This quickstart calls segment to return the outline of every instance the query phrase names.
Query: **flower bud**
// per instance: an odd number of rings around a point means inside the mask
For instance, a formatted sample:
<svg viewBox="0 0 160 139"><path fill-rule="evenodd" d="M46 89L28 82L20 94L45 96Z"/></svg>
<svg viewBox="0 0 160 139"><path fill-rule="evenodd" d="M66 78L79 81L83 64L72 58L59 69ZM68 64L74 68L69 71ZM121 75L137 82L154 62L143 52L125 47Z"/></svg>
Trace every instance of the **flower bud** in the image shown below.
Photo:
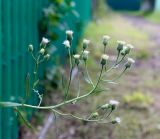
<svg viewBox="0 0 160 139"><path fill-rule="evenodd" d="M45 60L49 60L50 56L49 54L46 54L44 57Z"/></svg>
<svg viewBox="0 0 160 139"><path fill-rule="evenodd" d="M66 39L63 43L66 48L70 48L70 42L67 40Z"/></svg>
<svg viewBox="0 0 160 139"><path fill-rule="evenodd" d="M110 36L104 35L103 38L103 45L106 46L107 45L110 38Z"/></svg>
<svg viewBox="0 0 160 139"><path fill-rule="evenodd" d="M124 46L122 52L121 50L121 55L125 55L130 53L130 50L134 48L131 44L126 44L128 45Z"/></svg>
<svg viewBox="0 0 160 139"><path fill-rule="evenodd" d="M111 107L112 110L116 110L114 109L118 106L119 102L115 100L110 100L109 103Z"/></svg>
<svg viewBox="0 0 160 139"><path fill-rule="evenodd" d="M88 55L90 52L86 50L84 50L83 53L82 57L85 62L88 58Z"/></svg>
<svg viewBox="0 0 160 139"><path fill-rule="evenodd" d="M101 57L101 64L104 65L105 65L107 61L109 58L109 56L105 54L104 53Z"/></svg>
<svg viewBox="0 0 160 139"><path fill-rule="evenodd" d="M119 117L117 117L110 123L115 124L120 124L121 120Z"/></svg>
<svg viewBox="0 0 160 139"><path fill-rule="evenodd" d="M111 106L109 104L105 104L101 106L101 109L105 110L109 108Z"/></svg>
<svg viewBox="0 0 160 139"><path fill-rule="evenodd" d="M99 116L98 112L95 112L91 114L91 118L97 118Z"/></svg>
<svg viewBox="0 0 160 139"><path fill-rule="evenodd" d="M73 57L75 58L75 62L78 66L80 62L80 55L79 54L75 54Z"/></svg>
<svg viewBox="0 0 160 139"><path fill-rule="evenodd" d="M83 50L85 50L88 46L90 42L90 40L84 39L83 42Z"/></svg>
<svg viewBox="0 0 160 139"><path fill-rule="evenodd" d="M49 42L49 40L47 38L43 37L41 43L41 45L45 47Z"/></svg>
<svg viewBox="0 0 160 139"><path fill-rule="evenodd" d="M73 31L71 30L67 30L66 33L66 39L70 42L72 39L73 41Z"/></svg>
<svg viewBox="0 0 160 139"><path fill-rule="evenodd" d="M42 48L41 47L40 52L43 56L45 52L45 50L46 49Z"/></svg>
<svg viewBox="0 0 160 139"><path fill-rule="evenodd" d="M117 49L120 53L121 50L123 50L123 46L127 43L123 41L117 41L118 44Z"/></svg>
<svg viewBox="0 0 160 139"><path fill-rule="evenodd" d="M136 61L131 58L129 58L128 57L127 62L125 65L126 68L130 68L132 64L136 63L134 62Z"/></svg>
<svg viewBox="0 0 160 139"><path fill-rule="evenodd" d="M33 52L33 45L31 43L28 47L28 51L31 52Z"/></svg>

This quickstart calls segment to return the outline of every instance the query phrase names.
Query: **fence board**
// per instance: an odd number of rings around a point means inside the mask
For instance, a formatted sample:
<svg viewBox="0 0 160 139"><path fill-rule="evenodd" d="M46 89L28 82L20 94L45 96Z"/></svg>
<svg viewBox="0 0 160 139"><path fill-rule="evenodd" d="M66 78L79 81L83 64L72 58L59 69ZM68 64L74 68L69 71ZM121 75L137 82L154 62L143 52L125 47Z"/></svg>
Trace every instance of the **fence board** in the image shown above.
<svg viewBox="0 0 160 139"><path fill-rule="evenodd" d="M0 0L0 102L2 99L2 69L1 71L2 65L2 59L1 61L2 57L2 40L1 31L2 27L1 29L2 26L1 21L1 16L2 18L1 14L2 14L1 8L1 4L2 0ZM0 108L0 139L2 139L2 131L1 133L2 125L2 113Z"/></svg>

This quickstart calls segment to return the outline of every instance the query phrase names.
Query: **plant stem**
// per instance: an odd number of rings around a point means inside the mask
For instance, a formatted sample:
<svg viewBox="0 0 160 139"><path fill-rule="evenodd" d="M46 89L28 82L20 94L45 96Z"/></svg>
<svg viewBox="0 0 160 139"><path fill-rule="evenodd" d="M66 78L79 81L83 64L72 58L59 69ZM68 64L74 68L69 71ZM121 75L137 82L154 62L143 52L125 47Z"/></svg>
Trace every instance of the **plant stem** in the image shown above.
<svg viewBox="0 0 160 139"><path fill-rule="evenodd" d="M65 93L65 99L66 101L69 93L69 90L71 82L73 69L72 58L70 49L68 49L69 56L70 62L70 71L69 80L66 92Z"/></svg>
<svg viewBox="0 0 160 139"><path fill-rule="evenodd" d="M17 103L18 106L16 107L25 107L37 109L54 109L62 106L73 102L76 101L80 100L91 95L92 94L93 94L99 83L101 79L103 70L103 66L102 66L98 80L95 86L92 90L85 94L75 98L68 100L53 106L42 106L38 107L40 106L35 106L27 104L23 104ZM19 104L21 105L18 105Z"/></svg>
<svg viewBox="0 0 160 139"><path fill-rule="evenodd" d="M87 63L85 60L85 68L87 76L87 77L94 88L94 83L92 81L88 72Z"/></svg>

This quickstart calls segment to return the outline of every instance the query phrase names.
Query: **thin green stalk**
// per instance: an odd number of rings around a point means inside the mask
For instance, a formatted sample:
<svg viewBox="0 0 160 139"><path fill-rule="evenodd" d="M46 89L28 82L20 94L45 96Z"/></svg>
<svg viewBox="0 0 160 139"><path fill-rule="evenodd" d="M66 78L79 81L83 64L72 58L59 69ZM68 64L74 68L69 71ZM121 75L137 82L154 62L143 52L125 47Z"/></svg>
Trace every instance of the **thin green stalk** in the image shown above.
<svg viewBox="0 0 160 139"><path fill-rule="evenodd" d="M88 122L98 122L103 120L101 119L92 120L84 118L77 116L74 115L70 113L63 113L58 111L54 109L51 109L52 111L62 116L70 116L76 119Z"/></svg>
<svg viewBox="0 0 160 139"><path fill-rule="evenodd" d="M87 76L87 77L94 88L94 84L91 79L89 74L87 66L87 62L85 60L85 69Z"/></svg>
<svg viewBox="0 0 160 139"><path fill-rule="evenodd" d="M69 93L69 89L71 84L72 75L73 69L72 58L70 49L68 49L69 56L70 62L70 71L69 80L66 92L65 93L65 99L66 101Z"/></svg>
<svg viewBox="0 0 160 139"><path fill-rule="evenodd" d="M25 107L37 109L54 109L62 106L67 104L72 103L75 101L78 101L84 98L89 96L94 93L94 92L98 85L101 79L103 70L103 66L102 66L98 80L95 86L92 90L87 93L76 98L71 99L67 101L65 101L56 105L52 106L40 106L40 107L27 104L24 104L16 103L17 107Z"/></svg>

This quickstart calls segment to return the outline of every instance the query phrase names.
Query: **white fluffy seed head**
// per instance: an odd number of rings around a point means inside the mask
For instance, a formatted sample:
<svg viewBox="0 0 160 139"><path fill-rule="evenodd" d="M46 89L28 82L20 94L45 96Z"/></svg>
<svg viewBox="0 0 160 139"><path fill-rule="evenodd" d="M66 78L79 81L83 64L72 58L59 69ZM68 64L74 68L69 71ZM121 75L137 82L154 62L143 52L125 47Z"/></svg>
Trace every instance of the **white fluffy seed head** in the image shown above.
<svg viewBox="0 0 160 139"><path fill-rule="evenodd" d="M80 55L78 54L76 54L72 56L76 59L80 59Z"/></svg>
<svg viewBox="0 0 160 139"><path fill-rule="evenodd" d="M83 54L86 55L88 55L90 52L86 50L84 50Z"/></svg>
<svg viewBox="0 0 160 139"><path fill-rule="evenodd" d="M118 106L119 102L115 100L110 100L109 103L111 105Z"/></svg>
<svg viewBox="0 0 160 139"><path fill-rule="evenodd" d="M64 44L66 48L70 48L70 42L67 40L66 40L62 43Z"/></svg>
<svg viewBox="0 0 160 139"><path fill-rule="evenodd" d="M103 38L103 45L106 46L107 45L110 38L110 36L106 35L104 35Z"/></svg>
<svg viewBox="0 0 160 139"><path fill-rule="evenodd" d="M101 56L102 60L106 60L106 62L109 58L109 56L105 54L104 54Z"/></svg>
<svg viewBox="0 0 160 139"><path fill-rule="evenodd" d="M68 35L72 36L73 35L73 31L71 30L66 30L66 35Z"/></svg>
<svg viewBox="0 0 160 139"><path fill-rule="evenodd" d="M135 60L131 58L128 58L127 60L129 63L134 64L135 62Z"/></svg>
<svg viewBox="0 0 160 139"><path fill-rule="evenodd" d="M124 46L126 43L125 41L118 40L117 43Z"/></svg>
<svg viewBox="0 0 160 139"><path fill-rule="evenodd" d="M134 47L133 45L129 44L125 45L131 49L135 48Z"/></svg>
<svg viewBox="0 0 160 139"><path fill-rule="evenodd" d="M115 120L116 123L120 124L121 120L120 117L116 117Z"/></svg>
<svg viewBox="0 0 160 139"><path fill-rule="evenodd" d="M107 35L104 35L103 38L103 40L107 40L108 41L111 37Z"/></svg>
<svg viewBox="0 0 160 139"><path fill-rule="evenodd" d="M88 45L90 42L91 41L87 39L83 39L83 43L84 45Z"/></svg>
<svg viewBox="0 0 160 139"><path fill-rule="evenodd" d="M42 42L41 43L45 45L46 45L50 42L49 41L47 38L43 37L42 40Z"/></svg>

